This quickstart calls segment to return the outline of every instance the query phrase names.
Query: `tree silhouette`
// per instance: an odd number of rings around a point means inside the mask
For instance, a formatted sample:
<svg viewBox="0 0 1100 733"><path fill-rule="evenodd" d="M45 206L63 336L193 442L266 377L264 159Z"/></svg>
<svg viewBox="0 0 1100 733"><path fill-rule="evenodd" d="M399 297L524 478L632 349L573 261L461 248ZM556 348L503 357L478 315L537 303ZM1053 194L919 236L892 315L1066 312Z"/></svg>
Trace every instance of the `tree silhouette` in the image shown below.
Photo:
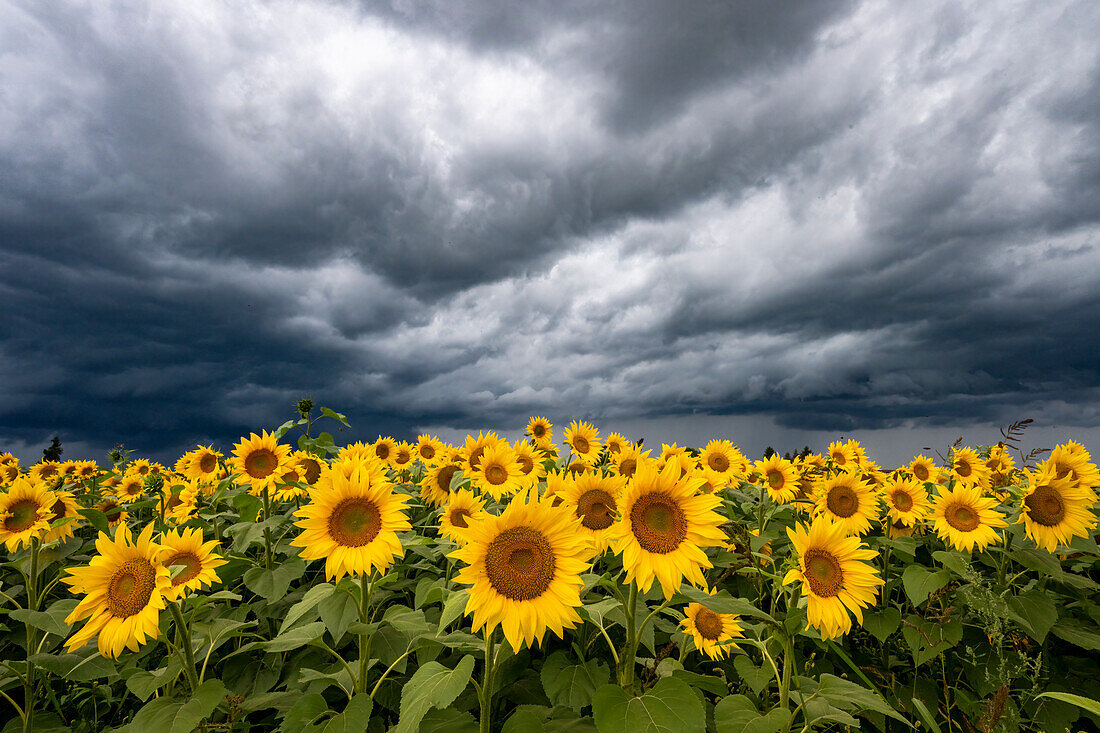
<svg viewBox="0 0 1100 733"><path fill-rule="evenodd" d="M43 450L43 460L48 461L60 461L63 450L58 435L53 436L51 445Z"/></svg>

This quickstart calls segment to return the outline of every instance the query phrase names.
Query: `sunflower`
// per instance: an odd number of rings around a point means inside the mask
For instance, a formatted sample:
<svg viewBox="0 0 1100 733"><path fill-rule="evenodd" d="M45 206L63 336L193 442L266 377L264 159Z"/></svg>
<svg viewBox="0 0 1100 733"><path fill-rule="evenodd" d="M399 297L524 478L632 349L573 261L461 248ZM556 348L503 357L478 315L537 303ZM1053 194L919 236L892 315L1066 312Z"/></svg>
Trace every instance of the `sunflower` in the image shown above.
<svg viewBox="0 0 1100 733"><path fill-rule="evenodd" d="M991 471L972 448L966 447L954 450L950 476L955 480L957 484L966 487L978 487L987 491L990 487Z"/></svg>
<svg viewBox="0 0 1100 733"><path fill-rule="evenodd" d="M482 455L478 465L472 472L472 480L482 493L487 494L497 501L501 500L503 496L513 494L525 486L521 465L509 444L504 442L486 448Z"/></svg>
<svg viewBox="0 0 1100 733"><path fill-rule="evenodd" d="M864 449L858 441L854 439L850 439L845 445L856 464L862 466L868 462L868 457Z"/></svg>
<svg viewBox="0 0 1100 733"><path fill-rule="evenodd" d="M468 531L471 523L478 521L486 516L483 502L471 491L467 489L460 489L452 494L449 502L445 505L439 520L439 533L460 545L467 543L468 538Z"/></svg>
<svg viewBox="0 0 1100 733"><path fill-rule="evenodd" d="M106 495L96 504L94 508L104 514L109 527L115 527L126 522L129 517L129 513L125 511L115 495Z"/></svg>
<svg viewBox="0 0 1100 733"><path fill-rule="evenodd" d="M623 449L632 445L625 437L620 434L614 432L609 434L604 442L604 444L609 454L616 454L622 451Z"/></svg>
<svg viewBox="0 0 1100 733"><path fill-rule="evenodd" d="M415 447L406 442L402 441L397 443L393 455L392 464L396 469L401 470L409 468L415 460Z"/></svg>
<svg viewBox="0 0 1100 733"><path fill-rule="evenodd" d="M404 553L397 533L411 529L406 512L408 497L394 492L392 485L366 464L359 464L347 478L340 470L328 473L330 487L309 489L310 503L294 512L301 519L294 524L304 531L290 543L302 549L300 555L305 561L326 558L326 579L338 580L348 573L359 575L385 571L393 561Z"/></svg>
<svg viewBox="0 0 1100 733"><path fill-rule="evenodd" d="M667 600L679 589L684 578L698 587L706 585L700 569L712 567L702 548L724 546L727 538L718 527L726 521L716 510L723 502L718 495L697 493L703 479L692 476L680 476L678 465L670 464L658 472L654 464L641 465L626 488L620 505L621 519L614 524L610 534L614 553L622 555L628 582L637 582L642 592L648 592L655 579L659 580Z"/></svg>
<svg viewBox="0 0 1100 733"><path fill-rule="evenodd" d="M266 490L274 490L279 479L288 467L289 459L289 446L279 445L274 434L263 431L261 436L252 433L248 439L243 439L235 447L230 463L242 481L251 487L251 493L258 494Z"/></svg>
<svg viewBox="0 0 1100 733"><path fill-rule="evenodd" d="M417 458L426 465L434 465L437 459L440 450L443 446L441 441L433 436L425 434L419 435L415 449Z"/></svg>
<svg viewBox="0 0 1100 733"><path fill-rule="evenodd" d="M42 538L48 531L53 514L52 509L57 500L56 494L48 489L45 484L35 484L19 476L4 492L0 493L0 541L4 542L9 552L14 552L23 546L30 547L34 538Z"/></svg>
<svg viewBox="0 0 1100 733"><path fill-rule="evenodd" d="M556 495L573 511L580 523L582 532L591 542L596 554L601 554L608 548L612 531L624 487L627 481L625 477L595 473L587 473L565 481Z"/></svg>
<svg viewBox="0 0 1100 733"><path fill-rule="evenodd" d="M371 446L374 457L378 460L388 465L392 465L398 446L397 442L391 437L387 436L379 436L377 440Z"/></svg>
<svg viewBox="0 0 1100 733"><path fill-rule="evenodd" d="M541 642L548 628L563 639L565 628L574 628L581 620L576 610L581 605L580 592L584 585L579 576L588 569L592 550L571 510L564 506L553 507L547 498L539 498L535 492L525 491L513 498L500 516L487 515L481 520L470 524L467 544L448 555L466 564L455 577L455 581L472 586L465 613L472 616L472 629L475 633L484 627L486 635L491 635L498 625L517 654L525 642L529 647Z"/></svg>
<svg viewBox="0 0 1100 733"><path fill-rule="evenodd" d="M190 452L191 460L184 466L182 472L178 467L177 470L191 480L213 481L217 478L219 471L219 463L223 457L221 453L213 450L212 446L199 446Z"/></svg>
<svg viewBox="0 0 1100 733"><path fill-rule="evenodd" d="M831 443L828 449L827 454L828 459L832 461L835 466L843 470L847 470L851 468L853 464L857 463L856 456L848 444L843 444L838 441Z"/></svg>
<svg viewBox="0 0 1100 733"><path fill-rule="evenodd" d="M128 504L140 499L145 490L144 481L143 477L137 474L125 474L115 489L115 495L120 503L124 504Z"/></svg>
<svg viewBox="0 0 1100 733"><path fill-rule="evenodd" d="M528 442L521 439L512 445L516 459L519 463L523 476L523 480L529 483L536 483L547 474L543 461L542 456L535 447Z"/></svg>
<svg viewBox="0 0 1100 733"><path fill-rule="evenodd" d="M476 469L479 467L482 455L488 447L498 445L502 441L493 431L486 433L480 433L476 439L469 435L466 436L465 443L461 451L461 455L471 469Z"/></svg>
<svg viewBox="0 0 1100 733"><path fill-rule="evenodd" d="M0 464L0 484L8 484L14 482L20 474L18 464Z"/></svg>
<svg viewBox="0 0 1100 733"><path fill-rule="evenodd" d="M191 591L196 591L220 581L216 569L227 562L214 549L218 547L218 540L213 540L203 543L202 532L198 529L185 529L181 531L171 530L162 536L160 542L166 551L162 560L162 565L171 571L176 565L181 568L171 579L171 587L164 592L167 600L175 600L184 596Z"/></svg>
<svg viewBox="0 0 1100 733"><path fill-rule="evenodd" d="M887 520L887 535L889 539L896 539L900 537L908 537L913 535L916 529L916 525L906 525L904 522Z"/></svg>
<svg viewBox="0 0 1100 733"><path fill-rule="evenodd" d="M1049 466L1057 479L1068 478L1073 484L1087 488L1092 488L1100 485L1100 475L1095 464L1090 461L1089 453L1079 444L1073 443L1056 446L1041 467Z"/></svg>
<svg viewBox="0 0 1100 733"><path fill-rule="evenodd" d="M526 428L526 432L538 445L547 445L553 443L553 435L552 424L544 417L540 417L534 416L528 422Z"/></svg>
<svg viewBox="0 0 1100 733"><path fill-rule="evenodd" d="M75 496L72 492L56 490L54 492L56 499L50 510L51 514L49 520L51 525L67 520L54 526L45 533L42 538L43 544L67 538L74 536L78 523L81 518Z"/></svg>
<svg viewBox="0 0 1100 733"><path fill-rule="evenodd" d="M633 445L623 449L617 454L611 457L611 468L620 475L629 478L633 476L640 464L651 460L650 455L651 451L647 450L643 452L639 447Z"/></svg>
<svg viewBox="0 0 1100 733"><path fill-rule="evenodd" d="M916 479L922 483L935 482L937 475L937 468L932 460L922 455L916 455L909 464L909 470Z"/></svg>
<svg viewBox="0 0 1100 733"><path fill-rule="evenodd" d="M127 467L126 472L128 473L132 472L144 476L150 473L151 469L151 462L147 459L134 459Z"/></svg>
<svg viewBox="0 0 1100 733"><path fill-rule="evenodd" d="M661 453L657 459L658 466L661 470L673 459L688 453L688 447L679 446L675 443L671 444L662 444L662 448Z"/></svg>
<svg viewBox="0 0 1100 733"><path fill-rule="evenodd" d="M553 498L553 505L558 506L562 501L560 495L565 489L567 484L571 479L571 475L567 472L563 473L555 471L550 471L545 478L546 482L546 486L543 494L544 498Z"/></svg>
<svg viewBox="0 0 1100 733"><path fill-rule="evenodd" d="M774 452L770 457L763 461L756 462L755 468L761 477L763 485L769 497L773 502L784 503L792 501L797 494L799 474L797 468L788 460Z"/></svg>
<svg viewBox="0 0 1100 733"><path fill-rule="evenodd" d="M280 476L279 481L273 497L276 501L290 501L297 497L305 496L307 492L301 487L296 485L301 479L297 464L291 464Z"/></svg>
<svg viewBox="0 0 1100 733"><path fill-rule="evenodd" d="M14 465L18 466L19 462L18 458L9 452L0 453L0 465Z"/></svg>
<svg viewBox="0 0 1100 733"><path fill-rule="evenodd" d="M894 523L900 522L906 526L913 527L927 516L930 506L927 492L921 483L915 479L903 478L887 484L882 491L882 498L887 508L888 521Z"/></svg>
<svg viewBox="0 0 1100 733"><path fill-rule="evenodd" d="M957 485L951 490L942 490L934 504L932 517L935 529L940 537L956 549L970 552L976 546L981 550L998 541L998 536L994 529L1007 526L1000 513L994 509L998 503L996 499L984 497L979 488Z"/></svg>
<svg viewBox="0 0 1100 733"><path fill-rule="evenodd" d="M325 464L322 460L307 452L303 451L295 451L291 456L291 460L299 475L299 481L311 486L315 485L319 479L322 473Z"/></svg>
<svg viewBox="0 0 1100 733"><path fill-rule="evenodd" d="M703 480L699 490L706 493L713 493L718 492L727 487L729 482L724 475L703 466L694 473Z"/></svg>
<svg viewBox="0 0 1100 733"><path fill-rule="evenodd" d="M735 614L724 614L713 611L698 603L689 603L685 609L685 617L681 623L684 629L684 633L692 637L695 647L716 661L727 656L732 649L738 648L737 644L731 641L735 638L744 638L739 616Z"/></svg>
<svg viewBox="0 0 1100 733"><path fill-rule="evenodd" d="M699 457L700 465L723 476L728 480L734 479L738 472L737 470L742 461L743 456L733 443L727 440L711 440L704 448Z"/></svg>
<svg viewBox="0 0 1100 733"><path fill-rule="evenodd" d="M564 441L570 448L572 453L580 460L589 465L595 464L598 460L601 448L598 429L584 421L572 421L564 434Z"/></svg>
<svg viewBox="0 0 1100 733"><path fill-rule="evenodd" d="M31 468L29 472L29 479L36 482L43 482L52 481L60 476L59 462L53 461L42 461Z"/></svg>
<svg viewBox="0 0 1100 733"><path fill-rule="evenodd" d="M123 526L117 531L113 540L102 531L96 543L97 555L85 566L69 569L69 577L63 578L73 593L86 594L65 621L70 625L88 617L88 622L65 643L66 648L72 650L82 646L98 634L98 648L102 655L117 658L125 647L137 651L148 639L155 639L159 634L159 613L166 605L166 595L171 587L170 571L161 563L166 549L152 540L153 526L150 522L134 542L128 527Z"/></svg>
<svg viewBox="0 0 1100 733"><path fill-rule="evenodd" d="M855 615L859 625L863 623L862 608L874 605L878 586L883 584L872 565L866 562L876 557L879 553L862 545L858 537L848 535L841 524L832 522L825 516L819 516L808 528L803 523L787 531L798 556L798 567L789 571L783 580L784 584L802 580L802 590L807 599L807 611L808 623L818 629L823 640L847 634L852 625L849 610Z"/></svg>
<svg viewBox="0 0 1100 733"><path fill-rule="evenodd" d="M1076 484L1068 474L1058 478L1055 466L1049 466L1029 474L1029 488L1022 500L1019 522L1024 524L1027 536L1033 539L1039 547L1053 553L1060 544L1069 544L1074 536L1088 537L1096 523L1096 518L1091 509L1097 498L1092 490Z"/></svg>
<svg viewBox="0 0 1100 733"><path fill-rule="evenodd" d="M60 474L68 478L73 477L78 466L78 461L69 460L59 464L59 468Z"/></svg>
<svg viewBox="0 0 1100 733"><path fill-rule="evenodd" d="M420 496L427 503L435 507L443 506L453 499L452 486L455 476L463 471L463 465L457 456L453 456L426 471L420 483Z"/></svg>
<svg viewBox="0 0 1100 733"><path fill-rule="evenodd" d="M582 475L592 469L590 465L580 458L574 458L566 467L566 472L572 476Z"/></svg>
<svg viewBox="0 0 1100 733"><path fill-rule="evenodd" d="M340 448L334 461L338 462L347 459L354 459L362 461L373 460L377 460L371 444L366 444L359 441Z"/></svg>
<svg viewBox="0 0 1100 733"><path fill-rule="evenodd" d="M74 471L74 476L79 479L84 480L95 478L100 474L101 470L95 460L88 460L86 461L79 461Z"/></svg>
<svg viewBox="0 0 1100 733"><path fill-rule="evenodd" d="M848 535L865 535L870 529L870 522L879 518L878 499L869 487L864 484L858 474L850 473L841 473L835 476L827 478L820 482L816 490L816 499L818 512L841 526Z"/></svg>
<svg viewBox="0 0 1100 733"><path fill-rule="evenodd" d="M191 519L197 508L197 498L200 488L198 482L190 482L185 484L169 487L166 500L165 511L165 518L176 525L184 524Z"/></svg>

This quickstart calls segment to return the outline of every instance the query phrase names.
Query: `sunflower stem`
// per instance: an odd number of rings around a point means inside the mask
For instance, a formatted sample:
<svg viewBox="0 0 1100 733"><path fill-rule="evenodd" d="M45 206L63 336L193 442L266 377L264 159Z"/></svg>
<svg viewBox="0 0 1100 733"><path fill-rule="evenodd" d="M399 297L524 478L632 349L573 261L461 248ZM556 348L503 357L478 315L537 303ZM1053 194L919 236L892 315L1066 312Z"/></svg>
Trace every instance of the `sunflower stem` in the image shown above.
<svg viewBox="0 0 1100 733"><path fill-rule="evenodd" d="M271 507L269 488L265 485L262 491L263 509L264 515L263 520L265 523L264 529L265 551L265 566L267 570L272 570L272 556L271 533L267 522L271 515L270 511Z"/></svg>
<svg viewBox="0 0 1100 733"><path fill-rule="evenodd" d="M356 692L365 692L367 676L369 665L369 657L372 638L372 634L365 632L358 634L358 641L360 660L359 678L356 682ZM361 624L370 623L369 609L370 597L373 584L373 572L369 581L367 575L363 574L359 575L360 583L360 594L359 615Z"/></svg>
<svg viewBox="0 0 1100 733"><path fill-rule="evenodd" d="M638 638L638 629L636 629L636 615L638 590L636 582L631 581L628 597L624 607L626 622L626 643L623 653L620 658L620 686L629 691L633 688Z"/></svg>
<svg viewBox="0 0 1100 733"><path fill-rule="evenodd" d="M1003 587L1005 582L1007 567L1007 559L1012 547L1014 538L1014 534L1010 532L1009 528L1006 528L1003 533L1004 539L1004 543L999 564L998 571L999 585Z"/></svg>
<svg viewBox="0 0 1100 733"><path fill-rule="evenodd" d="M182 642L183 668L192 692L196 690L199 685L194 654L191 639L190 630L179 607L178 600L167 603L174 620Z"/></svg>
<svg viewBox="0 0 1100 733"><path fill-rule="evenodd" d="M493 689L493 679L495 655L494 641L495 629L485 634L485 656L483 682L479 691L480 717L480 733L489 733L491 721L491 708Z"/></svg>
<svg viewBox="0 0 1100 733"><path fill-rule="evenodd" d="M27 622L25 626L27 644L26 648L27 656L27 665L24 683L24 700L23 731L27 733L32 730L35 677L35 668L31 660L36 644L36 629ZM31 542L30 574L27 578L28 607L31 612L38 611L38 597L37 588L40 542L37 537L32 537Z"/></svg>

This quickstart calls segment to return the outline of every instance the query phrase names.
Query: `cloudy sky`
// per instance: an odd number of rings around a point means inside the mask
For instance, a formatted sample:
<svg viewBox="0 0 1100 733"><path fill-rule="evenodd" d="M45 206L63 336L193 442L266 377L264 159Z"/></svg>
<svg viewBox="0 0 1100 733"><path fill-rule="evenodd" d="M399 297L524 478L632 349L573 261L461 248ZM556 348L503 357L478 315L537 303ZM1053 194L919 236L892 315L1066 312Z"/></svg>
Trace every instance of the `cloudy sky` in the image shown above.
<svg viewBox="0 0 1100 733"><path fill-rule="evenodd" d="M750 452L824 445L837 435L859 436L885 462L964 436L973 443L994 440L998 424L1033 417L1032 443L1074 437L1100 449L1100 4L1093 2L691 2L335 1L187 2L0 0L0 447L33 461L56 432L72 457L99 457L116 443L168 460L201 441L228 449L241 434L283 423L301 394L347 413L354 427L337 441L430 430L449 438L484 427L514 435L529 415L584 419L652 442L729 437Z"/></svg>

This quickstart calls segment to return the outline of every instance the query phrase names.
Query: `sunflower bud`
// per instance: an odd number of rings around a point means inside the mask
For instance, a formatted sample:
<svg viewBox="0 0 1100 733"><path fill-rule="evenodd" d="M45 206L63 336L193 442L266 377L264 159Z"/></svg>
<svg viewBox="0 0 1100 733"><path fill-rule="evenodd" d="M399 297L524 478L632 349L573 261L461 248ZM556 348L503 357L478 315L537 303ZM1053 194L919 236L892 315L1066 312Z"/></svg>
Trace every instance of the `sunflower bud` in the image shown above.
<svg viewBox="0 0 1100 733"><path fill-rule="evenodd" d="M114 464L118 464L122 462L124 458L124 453L119 449L117 448L110 451L108 455L109 460Z"/></svg>
<svg viewBox="0 0 1100 733"><path fill-rule="evenodd" d="M146 491L151 492L157 492L163 489L164 485L164 477L158 473L150 473L144 477L144 486Z"/></svg>
<svg viewBox="0 0 1100 733"><path fill-rule="evenodd" d="M308 398L300 398L297 403L297 410L303 419L307 419L314 405L312 399Z"/></svg>

